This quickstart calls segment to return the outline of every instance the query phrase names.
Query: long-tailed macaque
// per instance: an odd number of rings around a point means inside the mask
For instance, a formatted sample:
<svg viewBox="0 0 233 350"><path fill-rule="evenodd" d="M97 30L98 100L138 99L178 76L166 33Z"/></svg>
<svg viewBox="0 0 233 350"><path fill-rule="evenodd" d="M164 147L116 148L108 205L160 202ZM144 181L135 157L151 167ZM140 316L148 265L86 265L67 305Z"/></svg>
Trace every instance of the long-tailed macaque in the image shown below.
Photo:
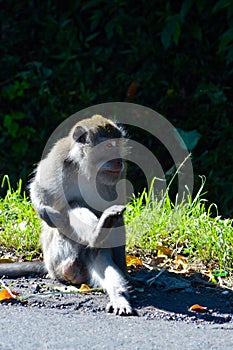
<svg viewBox="0 0 233 350"><path fill-rule="evenodd" d="M123 177L125 170L123 155L126 149L124 138L124 131L115 123L99 115L95 115L92 117L78 122L71 130L68 136L61 139L54 145L48 155L39 164L36 170L34 178L30 185L30 194L33 205L42 220L41 240L45 266L41 264L30 271L41 272L48 272L49 276L63 282L78 285L85 282L93 286L100 286L107 290L110 300L106 311L121 315L130 315L134 312L128 300L127 285L127 275L125 261L125 230L123 220L124 204L124 187L117 191L117 184ZM6 274L12 277L21 275L18 270L14 272L13 264L0 264L0 275ZM30 270L30 264L26 263L26 267Z"/></svg>

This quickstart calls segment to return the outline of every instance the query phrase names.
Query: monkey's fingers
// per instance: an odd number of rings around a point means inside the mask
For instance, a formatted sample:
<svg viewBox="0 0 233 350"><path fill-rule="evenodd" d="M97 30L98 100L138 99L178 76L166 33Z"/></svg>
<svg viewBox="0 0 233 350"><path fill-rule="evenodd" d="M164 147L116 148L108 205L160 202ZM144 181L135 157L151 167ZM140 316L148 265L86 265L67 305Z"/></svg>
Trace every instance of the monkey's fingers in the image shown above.
<svg viewBox="0 0 233 350"><path fill-rule="evenodd" d="M126 209L127 208L123 205L114 205L112 206L111 206L104 211L105 214L111 216L113 216L118 215L118 216L123 214L123 213Z"/></svg>
<svg viewBox="0 0 233 350"><path fill-rule="evenodd" d="M125 210L126 209L125 206L121 205L113 205L105 210L102 215L100 219L101 227L104 228L110 228L114 226L118 220L122 217L123 213Z"/></svg>

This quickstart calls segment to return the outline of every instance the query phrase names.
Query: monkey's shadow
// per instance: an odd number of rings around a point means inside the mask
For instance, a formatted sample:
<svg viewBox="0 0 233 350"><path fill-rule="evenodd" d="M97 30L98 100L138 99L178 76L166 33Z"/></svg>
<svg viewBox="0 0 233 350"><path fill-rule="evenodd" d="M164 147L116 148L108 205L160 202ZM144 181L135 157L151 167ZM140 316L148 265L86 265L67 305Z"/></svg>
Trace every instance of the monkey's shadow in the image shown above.
<svg viewBox="0 0 233 350"><path fill-rule="evenodd" d="M214 283L209 283L204 275L196 273L186 276L187 275L172 273L164 269L162 274L157 271L150 271L142 269L135 276L144 282L141 287L135 287L132 296L132 306L137 309L139 313L149 317L155 317L159 316L170 319L179 319L186 318L199 319L215 323L224 323L233 320L233 291L228 289L219 287ZM207 310L193 307L198 311L191 311L190 308L196 304L206 308Z"/></svg>

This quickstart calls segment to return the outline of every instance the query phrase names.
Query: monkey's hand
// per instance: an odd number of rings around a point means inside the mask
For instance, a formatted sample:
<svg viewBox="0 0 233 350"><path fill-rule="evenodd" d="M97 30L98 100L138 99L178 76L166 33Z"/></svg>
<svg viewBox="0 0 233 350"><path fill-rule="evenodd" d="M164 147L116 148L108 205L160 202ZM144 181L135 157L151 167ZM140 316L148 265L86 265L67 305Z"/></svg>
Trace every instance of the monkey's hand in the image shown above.
<svg viewBox="0 0 233 350"><path fill-rule="evenodd" d="M106 209L101 215L100 219L93 213L89 209L85 208L74 208L69 210L68 213L69 222L66 228L66 236L67 234L67 229L71 228L72 239L90 247L99 247L104 241L108 236L112 228L122 216L125 209L125 207L121 205L115 205Z"/></svg>
<svg viewBox="0 0 233 350"><path fill-rule="evenodd" d="M122 216L126 208L125 206L121 205L113 205L105 210L101 216L99 221L98 226L100 229L103 228L112 228Z"/></svg>
<svg viewBox="0 0 233 350"><path fill-rule="evenodd" d="M122 217L123 213L125 210L125 206L121 205L113 205L105 210L102 214L97 225L93 235L93 239L92 246L94 246L98 245L106 239L109 234L110 231L121 217Z"/></svg>

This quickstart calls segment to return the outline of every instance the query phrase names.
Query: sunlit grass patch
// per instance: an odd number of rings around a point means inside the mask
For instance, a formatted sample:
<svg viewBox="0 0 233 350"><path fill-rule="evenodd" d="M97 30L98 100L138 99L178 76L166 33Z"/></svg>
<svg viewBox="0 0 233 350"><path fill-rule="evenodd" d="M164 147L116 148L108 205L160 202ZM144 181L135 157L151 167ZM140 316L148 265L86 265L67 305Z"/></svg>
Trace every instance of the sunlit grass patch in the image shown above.
<svg viewBox="0 0 233 350"><path fill-rule="evenodd" d="M132 249L136 247L152 252L157 250L159 246L169 247L172 251L188 257L190 261L196 259L200 260L208 266L231 270L233 269L233 220L227 219L223 219L219 216L215 204L208 205L202 197L202 192L205 180L203 178L200 190L194 199L189 196L188 200L183 201L179 204L173 204L170 199L167 192L160 201L155 198L151 190L150 195L145 191L138 197L134 197L128 205L125 214L125 219L127 230L127 246Z"/></svg>
<svg viewBox="0 0 233 350"><path fill-rule="evenodd" d="M9 176L5 175L2 182L2 187L6 182L8 187L6 196L4 198L0 198L0 247L3 252L7 250L13 253L30 259L34 254L40 251L39 238L40 226L40 222L38 217L24 191L22 193L22 182L20 179L16 190L11 187Z"/></svg>
<svg viewBox="0 0 233 350"><path fill-rule="evenodd" d="M217 269L231 273L233 269L233 220L229 219L222 219L218 214L217 208L214 204L208 205L203 196L204 178L202 182L200 189L195 198L189 196L187 200L180 203L172 203L167 191L161 199L155 197L152 189L153 185L149 191L145 191L138 197L134 196L127 206L125 214L125 220L127 232L127 250L138 250L139 254L145 252L156 255L160 247L167 248L171 251L172 258L180 254L186 258L192 263L201 264L212 269ZM40 221L29 199L22 190L22 183L20 179L16 191L11 186L8 176L3 177L2 186L6 183L8 187L6 196L0 199L0 256L9 253L16 258L29 259L41 253L39 240L40 228Z"/></svg>

